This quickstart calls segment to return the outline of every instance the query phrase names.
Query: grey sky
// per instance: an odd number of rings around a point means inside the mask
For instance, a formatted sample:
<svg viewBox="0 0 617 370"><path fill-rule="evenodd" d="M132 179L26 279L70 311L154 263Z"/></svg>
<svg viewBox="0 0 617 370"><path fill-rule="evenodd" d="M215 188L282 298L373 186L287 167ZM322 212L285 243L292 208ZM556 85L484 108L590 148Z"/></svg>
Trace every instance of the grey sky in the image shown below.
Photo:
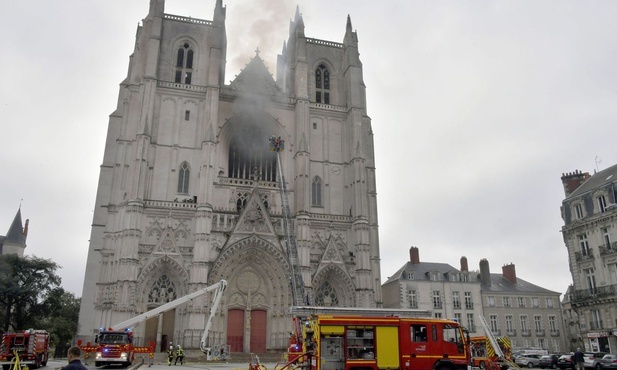
<svg viewBox="0 0 617 370"><path fill-rule="evenodd" d="M348 13L357 32L367 91L368 113L372 119L376 150L382 282L408 260L410 246L420 247L420 260L448 263L458 268L460 256L467 256L471 269L477 269L480 258L488 258L492 272L500 272L503 264L514 263L520 279L563 293L571 281L561 229L560 205L564 195L559 176L576 169L591 172L617 163L617 147L614 143L617 109L617 1L420 1L228 0L227 5L228 61L226 83L233 79L259 48L272 73L297 4L304 18L307 36L342 43ZM21 202L23 219L31 219L26 253L52 259L63 267L59 272L65 288L81 296L91 221L109 114L115 109L119 84L126 75L137 23L147 15L149 0L45 0L19 1L1 0L0 45L0 169L3 174L0 195L0 234L5 234ZM212 19L215 0L167 0L166 13Z"/></svg>

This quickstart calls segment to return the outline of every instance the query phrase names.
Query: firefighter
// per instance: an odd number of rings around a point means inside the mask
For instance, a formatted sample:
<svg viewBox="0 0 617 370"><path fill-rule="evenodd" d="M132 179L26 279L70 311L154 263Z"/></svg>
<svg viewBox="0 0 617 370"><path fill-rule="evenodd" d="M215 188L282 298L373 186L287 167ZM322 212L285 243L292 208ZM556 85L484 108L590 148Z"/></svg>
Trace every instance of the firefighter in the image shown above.
<svg viewBox="0 0 617 370"><path fill-rule="evenodd" d="M180 345L177 345L175 362L174 363L174 367L177 363L179 359L182 366L184 363L184 354L183 350Z"/></svg>
<svg viewBox="0 0 617 370"><path fill-rule="evenodd" d="M168 356L168 366L171 366L172 361L174 357L174 353L175 353L173 345L170 345L170 346L167 352Z"/></svg>

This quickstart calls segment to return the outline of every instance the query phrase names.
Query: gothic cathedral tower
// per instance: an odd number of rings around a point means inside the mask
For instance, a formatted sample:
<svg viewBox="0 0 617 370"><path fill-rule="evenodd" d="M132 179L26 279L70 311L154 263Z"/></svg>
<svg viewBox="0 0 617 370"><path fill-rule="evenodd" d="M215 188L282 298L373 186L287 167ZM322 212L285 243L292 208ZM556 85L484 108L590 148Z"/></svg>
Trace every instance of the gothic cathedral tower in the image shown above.
<svg viewBox="0 0 617 370"><path fill-rule="evenodd" d="M229 85L224 84L226 56L225 7L217 0L212 21L164 14L164 0L150 0L150 11L139 28L126 79L121 83L117 108L111 115L99 182L81 306L78 338L90 342L99 328L112 325L224 279L229 283L209 337L209 345L227 343L233 351L258 353L286 348L292 326L289 309L292 304L289 263L282 217L283 202L278 183L280 170L285 176L298 253L296 267L303 280L309 303L316 306L381 307L380 263L373 136L370 119L367 115L365 89L357 39L348 17L343 43L307 38L299 10L291 22L289 38L277 60L276 81L268 71L258 53ZM140 344L155 340L160 349L172 342L188 348L198 348L210 299L205 296L149 320L135 328L135 343ZM285 140L279 163L274 152L268 150L271 136Z"/></svg>

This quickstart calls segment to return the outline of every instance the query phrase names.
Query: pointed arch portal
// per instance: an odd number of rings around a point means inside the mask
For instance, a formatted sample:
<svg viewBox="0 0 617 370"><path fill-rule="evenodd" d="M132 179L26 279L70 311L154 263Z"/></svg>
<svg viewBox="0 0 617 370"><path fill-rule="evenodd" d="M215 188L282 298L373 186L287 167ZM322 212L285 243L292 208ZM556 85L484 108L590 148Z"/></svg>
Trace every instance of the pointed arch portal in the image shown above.
<svg viewBox="0 0 617 370"><path fill-rule="evenodd" d="M289 323L289 318L284 315L291 303L291 298L288 283L288 269L287 260L281 249L265 239L252 235L239 241L222 251L221 255L214 264L211 274L212 282L223 278L228 281L225 298L227 317L227 335L226 340L232 352L244 352L265 353L267 348L279 345L288 339ZM278 325L270 325L274 320Z"/></svg>

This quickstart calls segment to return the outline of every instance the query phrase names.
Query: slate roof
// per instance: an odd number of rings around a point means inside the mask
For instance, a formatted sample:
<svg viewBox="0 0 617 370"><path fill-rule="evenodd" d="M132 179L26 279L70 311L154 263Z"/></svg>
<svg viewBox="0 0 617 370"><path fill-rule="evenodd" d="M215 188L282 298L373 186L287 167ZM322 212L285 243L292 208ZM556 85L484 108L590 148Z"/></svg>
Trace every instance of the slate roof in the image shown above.
<svg viewBox="0 0 617 370"><path fill-rule="evenodd" d="M21 215L21 209L19 209L3 241L14 243L25 244L26 238L23 233L23 225Z"/></svg>
<svg viewBox="0 0 617 370"><path fill-rule="evenodd" d="M452 266L446 263L422 262L418 264L408 262L391 276L388 279L385 283L399 280L404 278L402 273L409 272L414 272L416 276L415 280L429 280L429 278L426 274L430 272L438 272L442 274L453 272L460 272L459 270ZM425 276L426 279L421 278L421 276Z"/></svg>
<svg viewBox="0 0 617 370"><path fill-rule="evenodd" d="M26 237L23 232L23 225L21 215L21 209L19 209L6 235L7 236L0 235L0 254L2 254L3 246L6 243L20 244L25 245Z"/></svg>
<svg viewBox="0 0 617 370"><path fill-rule="evenodd" d="M561 293L552 291L533 284L517 276L516 279L518 284L512 284L500 274L496 273L490 273L491 281L491 285L487 287L483 285L481 289L484 292L507 293L541 293L543 294L552 293L560 295Z"/></svg>
<svg viewBox="0 0 617 370"><path fill-rule="evenodd" d="M586 181L568 196L566 200L570 199L575 198L593 190L607 185L613 182L617 181L617 164L594 174Z"/></svg>
<svg viewBox="0 0 617 370"><path fill-rule="evenodd" d="M561 293L552 291L533 284L517 276L517 284L513 284L504 278L502 274L496 273L491 273L491 286L481 286L482 292L509 293L517 293L528 294L532 293L541 294L556 294L560 295ZM408 262L386 280L385 284L400 280L406 280L403 274L406 272L414 272L414 280L421 281L431 280L428 273L437 271L443 275L454 272L460 273L460 270L446 263L422 262L418 264ZM470 280L469 283L475 283L480 282L480 271L469 271ZM442 280L447 282L447 279Z"/></svg>

